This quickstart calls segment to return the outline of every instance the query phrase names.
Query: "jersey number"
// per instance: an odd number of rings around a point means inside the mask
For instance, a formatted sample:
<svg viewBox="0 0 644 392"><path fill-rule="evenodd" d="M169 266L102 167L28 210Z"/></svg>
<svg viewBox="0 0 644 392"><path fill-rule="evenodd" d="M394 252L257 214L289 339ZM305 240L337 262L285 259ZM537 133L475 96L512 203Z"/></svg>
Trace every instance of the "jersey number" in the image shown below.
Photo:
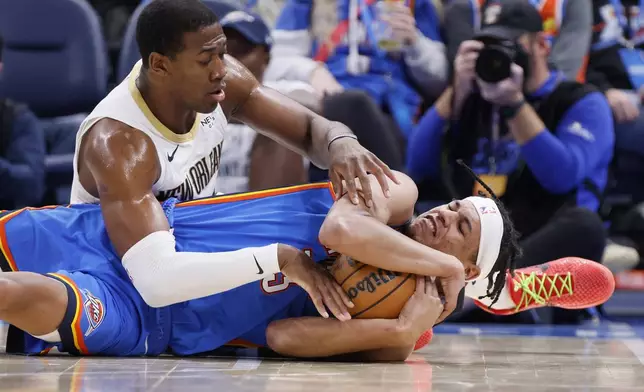
<svg viewBox="0 0 644 392"><path fill-rule="evenodd" d="M260 281L262 291L267 294L275 294L283 291L287 289L290 285L294 284L285 276L281 273L277 273L270 278L265 278ZM303 249L303 251L307 256L312 257L312 249Z"/></svg>

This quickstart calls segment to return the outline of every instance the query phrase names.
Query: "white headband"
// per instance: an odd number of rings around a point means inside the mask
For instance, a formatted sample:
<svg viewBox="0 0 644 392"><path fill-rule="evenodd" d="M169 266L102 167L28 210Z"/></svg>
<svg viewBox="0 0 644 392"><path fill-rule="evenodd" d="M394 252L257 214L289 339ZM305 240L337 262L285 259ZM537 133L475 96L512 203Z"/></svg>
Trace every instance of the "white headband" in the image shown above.
<svg viewBox="0 0 644 392"><path fill-rule="evenodd" d="M476 264L480 270L480 275L473 280L481 280L486 278L490 273L499 255L504 228L502 216L494 200L487 198L475 196L464 198L465 201L470 201L474 205L480 219L480 240Z"/></svg>

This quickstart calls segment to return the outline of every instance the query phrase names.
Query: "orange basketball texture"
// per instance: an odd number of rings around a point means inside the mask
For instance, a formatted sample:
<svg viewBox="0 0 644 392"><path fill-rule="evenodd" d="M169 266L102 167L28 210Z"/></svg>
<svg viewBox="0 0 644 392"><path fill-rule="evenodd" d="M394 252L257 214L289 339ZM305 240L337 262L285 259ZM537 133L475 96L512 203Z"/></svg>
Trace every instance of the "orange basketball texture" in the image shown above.
<svg viewBox="0 0 644 392"><path fill-rule="evenodd" d="M416 284L415 275L411 274L388 271L362 263L343 255L334 262L331 268L331 273L335 279L353 302L355 306L348 311L353 318L374 319L372 318L393 319L398 317L402 309L415 290Z"/></svg>

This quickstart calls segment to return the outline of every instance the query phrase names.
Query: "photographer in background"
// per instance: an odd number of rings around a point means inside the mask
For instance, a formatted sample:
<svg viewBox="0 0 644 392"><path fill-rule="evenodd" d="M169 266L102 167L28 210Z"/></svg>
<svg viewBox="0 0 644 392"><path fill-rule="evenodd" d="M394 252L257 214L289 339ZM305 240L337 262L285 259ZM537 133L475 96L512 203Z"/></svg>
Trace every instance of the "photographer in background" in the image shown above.
<svg viewBox="0 0 644 392"><path fill-rule="evenodd" d="M548 56L549 64L563 72L569 80L585 81L586 67L592 31L593 12L590 0L530 0L531 4L539 11L543 22L544 32L552 49ZM497 14L501 5L510 3L515 0L451 0L445 10L444 33L448 56L451 62L455 58L457 50L462 42L468 39L493 17Z"/></svg>
<svg viewBox="0 0 644 392"><path fill-rule="evenodd" d="M0 210L16 209L27 206L36 206L41 203L45 187L45 171L44 167L45 155L45 148L44 133L36 116L23 105L18 104L8 99L0 99L0 185ZM0 35L0 80L2 76L3 63L2 58L3 40Z"/></svg>
<svg viewBox="0 0 644 392"><path fill-rule="evenodd" d="M547 59L549 50L539 13L527 0L503 4L496 20L484 27L474 40L462 42L455 60L454 82L425 115L411 135L408 151L408 172L417 182L428 178L439 179L446 185L448 196L460 198L479 192L468 174L454 165L458 158L469 164L506 204L522 237L523 257L515 262L518 269L569 256L576 256L601 261L606 239L602 223L596 213L606 181L614 140L611 110L603 95L591 86L565 80L562 73L549 70ZM441 154L445 157L441 168Z"/></svg>

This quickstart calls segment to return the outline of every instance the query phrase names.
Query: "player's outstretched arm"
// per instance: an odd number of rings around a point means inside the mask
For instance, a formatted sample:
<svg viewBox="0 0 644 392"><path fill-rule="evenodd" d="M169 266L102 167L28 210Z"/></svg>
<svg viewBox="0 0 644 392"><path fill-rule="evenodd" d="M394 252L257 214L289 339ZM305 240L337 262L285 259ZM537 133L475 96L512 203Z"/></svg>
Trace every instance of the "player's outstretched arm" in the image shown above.
<svg viewBox="0 0 644 392"><path fill-rule="evenodd" d="M160 307L211 295L268 277L280 271L279 259L287 261L297 256L299 251L287 246L275 244L259 248L248 248L232 252L212 253L176 252L174 237L170 231L164 211L152 192L152 187L160 175L160 168L155 146L146 134L117 121L104 119L96 124L83 139L79 153L79 173L88 190L100 198L100 203L108 235L115 249L134 284L144 300L152 307ZM94 189L87 185L92 183L87 178L94 180Z"/></svg>
<svg viewBox="0 0 644 392"><path fill-rule="evenodd" d="M417 278L416 290L403 309L398 319L353 319L343 322L333 319L326 319L315 317L307 317L287 319L272 322L267 329L267 340L269 348L283 355L304 358L316 358L340 356L342 359L360 361L403 361L408 357L421 334L433 326L443 309L435 284L428 278Z"/></svg>
<svg viewBox="0 0 644 392"><path fill-rule="evenodd" d="M397 320L379 319L353 319L346 321L316 317L302 317L281 320L272 322L267 330L267 343L270 349L282 355L300 358L322 358L340 356L347 360L364 361L404 361L412 351L415 343L410 333L399 326Z"/></svg>
<svg viewBox="0 0 644 392"><path fill-rule="evenodd" d="M387 198L380 192L375 192L373 196L374 205L368 208L363 199L357 206L350 202L346 195L341 196L335 203L328 214L320 230L319 239L324 246L335 251L377 267L393 271L412 273L425 276L442 277L451 277L464 274L462 265L455 257L428 247L392 229L389 225L401 225L411 219L417 196L417 188L413 181L403 173L395 172L400 184L390 184L391 197ZM377 181L371 175L369 181Z"/></svg>
<svg viewBox="0 0 644 392"><path fill-rule="evenodd" d="M226 97L222 106L228 117L240 120L266 136L307 157L320 168L330 168L330 177L337 192L341 189L343 179L354 203L359 199L355 193L355 178L366 180L368 172L375 174L379 180L373 187L381 187L386 191L388 186L387 177L397 181L390 169L373 154L360 145L351 130L341 123L330 121L308 109L302 105L272 89L262 86L244 66L232 57L226 55L227 77ZM364 191L366 200L371 200L372 188L367 187Z"/></svg>

